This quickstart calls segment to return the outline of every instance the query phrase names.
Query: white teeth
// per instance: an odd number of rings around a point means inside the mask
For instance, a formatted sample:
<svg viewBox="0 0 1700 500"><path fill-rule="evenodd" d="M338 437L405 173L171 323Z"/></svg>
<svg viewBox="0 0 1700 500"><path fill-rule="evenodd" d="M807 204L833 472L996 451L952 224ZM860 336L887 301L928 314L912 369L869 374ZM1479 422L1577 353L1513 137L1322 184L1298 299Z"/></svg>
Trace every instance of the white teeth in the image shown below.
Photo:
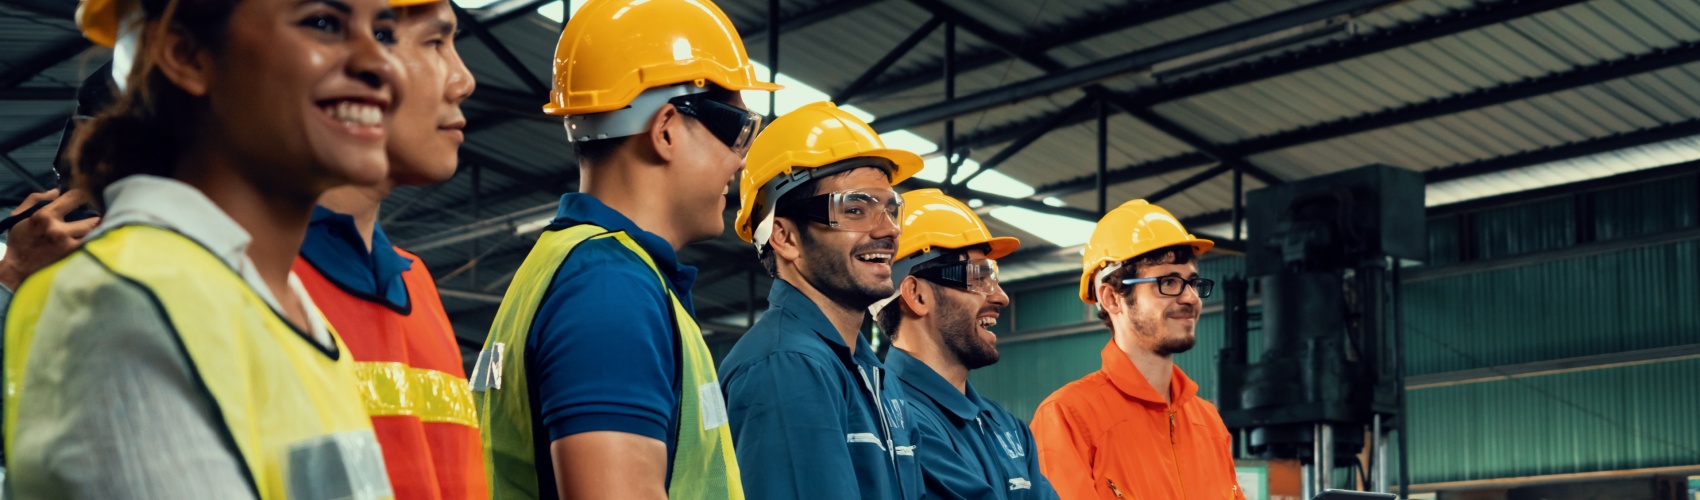
<svg viewBox="0 0 1700 500"><path fill-rule="evenodd" d="M859 259L865 261L888 260L893 256L890 254L879 253L881 254L865 254L857 257Z"/></svg>
<svg viewBox="0 0 1700 500"><path fill-rule="evenodd" d="M981 326L989 330L989 329L997 324L996 318L991 318L983 318L978 322Z"/></svg>
<svg viewBox="0 0 1700 500"><path fill-rule="evenodd" d="M348 101L340 101L335 104L323 107L322 110L333 119L340 121L349 126L362 127L378 126L382 118L382 112L380 108L373 105Z"/></svg>

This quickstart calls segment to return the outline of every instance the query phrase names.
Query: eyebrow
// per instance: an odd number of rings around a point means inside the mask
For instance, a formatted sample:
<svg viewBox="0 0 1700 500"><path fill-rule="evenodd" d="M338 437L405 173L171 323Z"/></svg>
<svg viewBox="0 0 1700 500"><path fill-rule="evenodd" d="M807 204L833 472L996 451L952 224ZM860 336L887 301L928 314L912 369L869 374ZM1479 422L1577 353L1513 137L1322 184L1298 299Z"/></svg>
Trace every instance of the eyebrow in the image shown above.
<svg viewBox="0 0 1700 500"><path fill-rule="evenodd" d="M449 21L437 20L437 30L440 35L449 35L454 33L456 28L455 23Z"/></svg>
<svg viewBox="0 0 1700 500"><path fill-rule="evenodd" d="M352 8L347 3L337 0L309 0L301 3L305 4L316 3L325 5L346 14L352 14Z"/></svg>

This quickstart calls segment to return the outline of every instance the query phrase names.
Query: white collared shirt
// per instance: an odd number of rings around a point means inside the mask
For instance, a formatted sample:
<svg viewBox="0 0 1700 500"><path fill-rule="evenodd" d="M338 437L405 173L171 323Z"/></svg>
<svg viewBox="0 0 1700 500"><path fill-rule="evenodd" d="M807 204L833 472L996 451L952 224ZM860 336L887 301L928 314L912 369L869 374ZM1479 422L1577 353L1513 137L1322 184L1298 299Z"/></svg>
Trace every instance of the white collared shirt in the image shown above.
<svg viewBox="0 0 1700 500"><path fill-rule="evenodd" d="M279 302L262 279L247 252L252 236L195 187L173 179L149 175L131 175L111 184L103 191L109 207L101 223L86 239L91 240L108 230L130 224L145 224L172 230L184 235L202 245L239 274L254 292L282 317L286 317ZM311 337L322 346L329 347L333 344L324 318L295 274L290 271L287 284L307 311Z"/></svg>

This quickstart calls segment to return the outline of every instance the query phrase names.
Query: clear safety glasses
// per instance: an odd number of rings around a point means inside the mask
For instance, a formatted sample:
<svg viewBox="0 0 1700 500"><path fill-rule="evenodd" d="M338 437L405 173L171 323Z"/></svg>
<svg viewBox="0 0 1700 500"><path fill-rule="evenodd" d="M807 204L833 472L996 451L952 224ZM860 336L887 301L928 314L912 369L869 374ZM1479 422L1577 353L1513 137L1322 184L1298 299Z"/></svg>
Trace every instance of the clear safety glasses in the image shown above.
<svg viewBox="0 0 1700 500"><path fill-rule="evenodd" d="M911 275L939 284L986 295L991 295L999 289L999 274L997 261L993 259L977 259L950 263L915 271Z"/></svg>
<svg viewBox="0 0 1700 500"><path fill-rule="evenodd" d="M705 98L703 94L691 94L674 97L668 100L680 113L697 119L712 134L739 156L747 154L750 145L757 132L761 129L763 115L739 107Z"/></svg>
<svg viewBox="0 0 1700 500"><path fill-rule="evenodd" d="M886 223L896 227L896 220L903 207L903 200L894 189L878 190L848 190L812 196L778 208L777 214L787 216L801 216L813 221L825 224L842 231L861 232L871 231Z"/></svg>
<svg viewBox="0 0 1700 500"><path fill-rule="evenodd" d="M1192 287L1198 294L1200 298L1207 298L1212 295L1215 282L1209 279L1197 278L1188 279L1177 276L1162 276L1160 277L1138 278L1128 278L1121 281L1121 285L1128 286L1140 283L1156 283L1160 294L1167 296L1180 296L1188 286Z"/></svg>

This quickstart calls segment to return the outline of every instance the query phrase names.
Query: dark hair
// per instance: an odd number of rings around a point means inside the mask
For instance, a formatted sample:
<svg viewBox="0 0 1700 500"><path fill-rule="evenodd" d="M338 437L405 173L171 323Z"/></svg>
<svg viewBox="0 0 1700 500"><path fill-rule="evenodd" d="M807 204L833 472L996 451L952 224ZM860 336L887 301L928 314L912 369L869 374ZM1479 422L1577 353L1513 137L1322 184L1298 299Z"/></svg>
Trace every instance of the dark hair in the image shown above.
<svg viewBox="0 0 1700 500"><path fill-rule="evenodd" d="M814 179L798 187L787 192L772 204L772 210L819 194L820 182L827 179L843 176L863 168L877 168L886 174L888 178L892 175L891 171L881 166L870 165L862 167L850 168L819 179ZM777 261L770 244L758 248L758 259L770 277L777 278ZM775 220L782 219L791 220L798 228L801 237L805 243L812 242L808 221L802 221L790 216L775 214ZM752 225L759 224L760 220L751 220Z"/></svg>
<svg viewBox="0 0 1700 500"><path fill-rule="evenodd" d="M588 162L593 165L604 162L616 151L634 137L645 134L634 135L587 141L573 142L574 153L580 161ZM704 97L710 100L722 103L730 103L737 93L712 83L707 83L707 92L701 93Z"/></svg>
<svg viewBox="0 0 1700 500"><path fill-rule="evenodd" d="M1137 277L1139 271L1159 265L1186 264L1197 258L1193 248L1187 245L1178 245L1158 249L1135 257L1119 268L1107 274L1101 283L1113 283L1118 293L1116 298L1127 304L1133 304L1133 299L1119 283L1123 279ZM1113 327L1109 314L1100 306L1095 314L1107 329ZM1096 297L1101 304L1107 297Z"/></svg>
<svg viewBox="0 0 1700 500"><path fill-rule="evenodd" d="M196 112L198 100L170 81L158 67L158 54L171 48L158 46L160 38L168 31L177 31L200 45L216 51L223 47L230 17L238 0L141 0L141 6L146 18L146 27L130 74L116 76L125 79L128 90L118 95L114 104L77 128L68 155L78 186L88 190L99 205L104 205L103 194L106 187L123 178L139 174L171 176L180 153L197 129Z"/></svg>

